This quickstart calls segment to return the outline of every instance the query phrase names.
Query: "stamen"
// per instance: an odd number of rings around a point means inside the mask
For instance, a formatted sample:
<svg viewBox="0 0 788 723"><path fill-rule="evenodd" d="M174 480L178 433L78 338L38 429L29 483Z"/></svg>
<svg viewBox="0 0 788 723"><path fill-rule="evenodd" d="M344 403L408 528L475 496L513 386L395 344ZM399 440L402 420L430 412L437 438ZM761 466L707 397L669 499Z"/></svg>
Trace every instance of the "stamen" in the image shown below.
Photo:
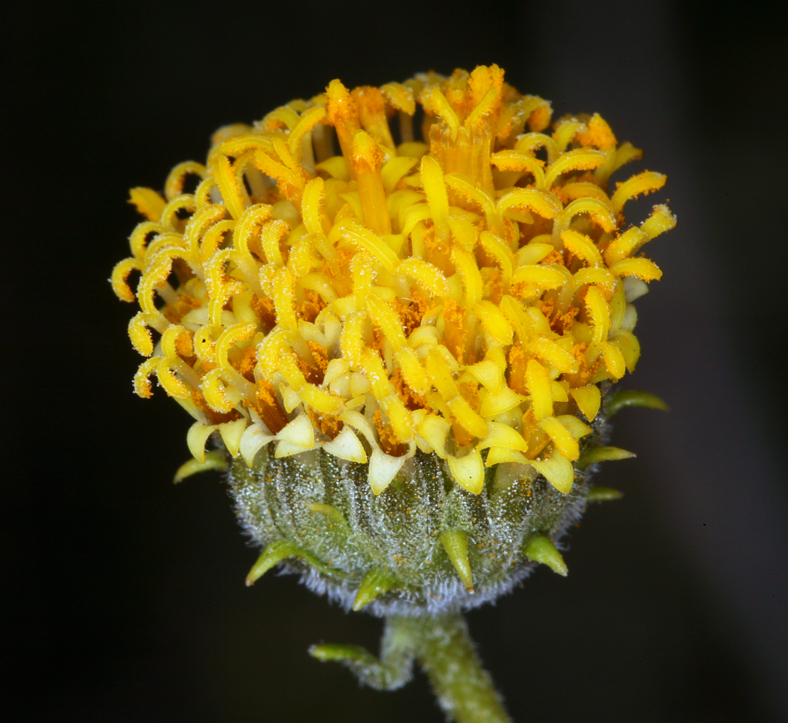
<svg viewBox="0 0 788 723"><path fill-rule="evenodd" d="M391 225L386 200L386 196L380 172L384 157L375 141L365 131L358 131L353 138L351 165L357 180L362 209L366 226L377 234L382 235L391 233Z"/></svg>
<svg viewBox="0 0 788 723"><path fill-rule="evenodd" d="M360 126L358 115L358 108L349 91L339 80L333 80L329 85L326 91L327 97L327 103L326 108L329 120L336 130L342 154L347 160L352 157L352 149L353 139ZM353 178L353 172L351 168L351 178Z"/></svg>

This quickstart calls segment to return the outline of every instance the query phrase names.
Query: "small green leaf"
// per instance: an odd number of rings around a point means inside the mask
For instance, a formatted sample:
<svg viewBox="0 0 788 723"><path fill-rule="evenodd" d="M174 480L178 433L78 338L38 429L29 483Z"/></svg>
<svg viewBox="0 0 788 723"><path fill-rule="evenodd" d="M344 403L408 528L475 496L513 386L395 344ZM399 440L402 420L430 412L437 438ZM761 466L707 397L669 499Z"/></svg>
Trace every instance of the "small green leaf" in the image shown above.
<svg viewBox="0 0 788 723"><path fill-rule="evenodd" d="M176 472L173 482L178 483L190 476L202 472L213 470L226 471L228 467L224 452L217 450L205 453L205 459L202 463L193 458L181 465Z"/></svg>
<svg viewBox="0 0 788 723"><path fill-rule="evenodd" d="M321 645L314 645L309 648L309 654L316 659L325 662L335 661L342 662L360 662L368 664L374 664L378 661L374 656L365 649L359 646L336 644L325 644Z"/></svg>
<svg viewBox="0 0 788 723"><path fill-rule="evenodd" d="M621 390L614 394L611 399L606 402L605 409L608 418L612 416L625 407L645 407L669 412L669 408L665 402L657 396L648 392L633 390Z"/></svg>
<svg viewBox="0 0 788 723"><path fill-rule="evenodd" d="M567 575L568 571L567 567L559 551L549 537L542 535L538 535L531 538L526 545L524 550L526 557L535 562L543 564L547 566L555 572L563 576Z"/></svg>

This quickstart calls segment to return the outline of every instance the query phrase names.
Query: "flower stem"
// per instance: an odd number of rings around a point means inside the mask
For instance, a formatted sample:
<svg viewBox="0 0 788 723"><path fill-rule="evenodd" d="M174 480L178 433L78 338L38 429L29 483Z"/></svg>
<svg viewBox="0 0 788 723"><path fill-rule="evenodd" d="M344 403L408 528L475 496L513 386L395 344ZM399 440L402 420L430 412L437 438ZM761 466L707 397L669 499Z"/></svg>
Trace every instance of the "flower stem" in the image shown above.
<svg viewBox="0 0 788 723"><path fill-rule="evenodd" d="M421 636L417 658L427 674L440 704L449 717L458 723L511 723L490 676L483 668L470 638L465 620L460 613L424 617L420 620Z"/></svg>
<svg viewBox="0 0 788 723"><path fill-rule="evenodd" d="M381 646L381 656L377 658L362 648L350 645L324 644L310 648L310 654L319 660L341 662L357 675L362 682L379 690L395 690L411 680L414 657L421 664L429 678L440 705L450 719L457 723L511 723L490 676L482 667L471 640L463 616L459 613L436 615L408 616L393 615L386 618L385 630Z"/></svg>

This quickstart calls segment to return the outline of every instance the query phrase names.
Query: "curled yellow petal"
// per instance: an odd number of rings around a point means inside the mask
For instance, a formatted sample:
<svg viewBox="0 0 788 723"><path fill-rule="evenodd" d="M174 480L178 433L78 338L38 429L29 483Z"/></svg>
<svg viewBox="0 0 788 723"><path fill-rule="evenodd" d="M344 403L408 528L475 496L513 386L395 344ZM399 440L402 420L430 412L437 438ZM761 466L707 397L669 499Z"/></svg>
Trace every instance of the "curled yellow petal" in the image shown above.
<svg viewBox="0 0 788 723"><path fill-rule="evenodd" d="M133 346L137 352L144 356L151 356L154 348L152 336L146 322L144 312L139 312L130 320L128 328L128 333Z"/></svg>
<svg viewBox="0 0 788 723"><path fill-rule="evenodd" d="M449 207L447 190L442 170L436 160L429 156L423 156L421 163L421 176L424 189L430 208L433 220L438 223L448 215Z"/></svg>
<svg viewBox="0 0 788 723"><path fill-rule="evenodd" d="M320 95L282 105L254 124L227 125L216 132L206 161L177 164L165 181L163 195L142 187L130 192L143 220L130 235L131 255L112 270L112 289L121 300L139 304L127 330L134 348L146 357L133 380L138 395L151 396L152 377L198 421L189 433L190 450L201 459L207 438L216 430L226 451L252 466L270 443L270 454L282 459L319 448L343 461L368 465L369 484L376 495L389 489L417 451L444 459L456 484L478 495L489 467L494 491L526 488L540 471L558 490L569 492L581 445L590 450L597 441L586 421L598 423L607 385L634 370L640 356L634 303L663 272L641 253L646 243L676 225L668 206L656 205L647 220L623 218L628 200L663 187L665 177L647 170L611 188L607 181L618 168L642 154L629 143L620 143L600 115L562 116L551 128L551 104L507 86L501 68L484 66L445 77L428 72L403 83L349 88L334 79Z"/></svg>
<svg viewBox="0 0 788 723"><path fill-rule="evenodd" d="M208 405L215 411L221 413L229 413L235 407L235 402L227 396L225 385L221 377L222 370L218 368L207 373L203 378L201 385L201 389Z"/></svg>

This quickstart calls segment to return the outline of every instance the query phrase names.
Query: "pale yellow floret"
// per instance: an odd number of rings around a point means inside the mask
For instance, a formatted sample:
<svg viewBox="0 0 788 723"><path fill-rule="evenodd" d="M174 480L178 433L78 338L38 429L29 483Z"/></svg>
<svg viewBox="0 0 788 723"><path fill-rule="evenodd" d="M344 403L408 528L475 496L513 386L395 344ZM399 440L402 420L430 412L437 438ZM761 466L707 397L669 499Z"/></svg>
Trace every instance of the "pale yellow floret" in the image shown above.
<svg viewBox="0 0 788 723"><path fill-rule="evenodd" d="M572 374L578 372L578 364L576 358L568 351L557 343L543 336L539 336L527 344L527 348L534 356L539 358L546 362L560 372Z"/></svg>
<svg viewBox="0 0 788 723"><path fill-rule="evenodd" d="M446 185L459 196L477 206L481 209L485 216L488 226L496 232L500 232L501 228L501 222L494 201L484 190L477 188L469 178L457 173L445 175L444 180Z"/></svg>
<svg viewBox="0 0 788 723"><path fill-rule="evenodd" d="M161 218L162 212L166 205L166 201L156 192L151 189L138 187L131 189L129 203L133 204L141 215L145 216L152 222L156 222Z"/></svg>
<svg viewBox="0 0 788 723"><path fill-rule="evenodd" d="M528 361L526 372L526 378L529 391L532 399L531 404L536 420L539 421L552 415L553 411L553 399L549 376L547 371L544 366L534 359Z"/></svg>
<svg viewBox="0 0 788 723"><path fill-rule="evenodd" d="M226 385L222 379L222 369L218 368L207 372L203 377L200 387L207 403L213 410L219 413L228 413L234 409L236 401L228 397Z"/></svg>
<svg viewBox="0 0 788 723"><path fill-rule="evenodd" d="M545 149L547 153L548 162L553 163L559 153L558 147L556 141L548 135L537 132L524 133L516 142L514 150L518 153L528 155L532 155L541 148Z"/></svg>
<svg viewBox="0 0 788 723"><path fill-rule="evenodd" d="M591 384L584 386L571 389L570 394L577 404L578 408L589 421L593 421L596 417L601 406L601 393L598 386Z"/></svg>
<svg viewBox="0 0 788 723"><path fill-rule="evenodd" d="M676 218L665 205L658 205L654 207L652 214L641 226L642 229L647 235L651 239L675 227L676 223Z"/></svg>
<svg viewBox="0 0 788 723"><path fill-rule="evenodd" d="M132 271L141 271L140 262L135 258L128 258L118 263L114 268L111 277L111 282L113 290L120 299L127 302L132 303L136 300L135 294L128 285L127 280Z"/></svg>
<svg viewBox="0 0 788 723"><path fill-rule="evenodd" d="M609 342L602 342L601 346L603 358L607 369L611 376L616 381L622 377L626 370L626 362L620 348Z"/></svg>
<svg viewBox="0 0 788 723"><path fill-rule="evenodd" d="M253 126L229 125L216 133L206 165L190 162L177 165L166 180L163 197L151 189L133 188L130 199L145 219L130 236L131 257L117 264L110 279L117 297L141 307L128 326L132 345L146 358L133 379L138 395L151 396L151 376L197 420L186 439L194 457L203 462L208 438L217 431L229 453L250 463L264 444L274 443L277 458L320 447L336 457L368 466L372 491L382 494L417 449L443 459L456 483L475 495L484 487L485 468L503 464L530 465L562 493L571 491L576 463L602 405L601 385L633 371L640 355L633 302L662 271L640 253L647 242L675 226L675 217L661 204L643 224L624 229L624 207L631 198L660 189L665 177L647 170L609 189L607 180L618 168L642 154L629 143L620 144L599 115L566 118L549 130L550 104L534 96L522 96L504 83L501 69L493 66L445 78L432 74L404 83L350 90L336 79L321 96L281 106ZM425 111L423 142L412 120L419 103ZM199 183L193 194L184 192L191 179Z"/></svg>
<svg viewBox="0 0 788 723"><path fill-rule="evenodd" d="M135 350L142 355L148 357L153 354L154 348L152 336L145 319L144 312L139 312L129 321L128 331L130 339Z"/></svg>
<svg viewBox="0 0 788 723"><path fill-rule="evenodd" d="M481 402L479 412L480 416L486 419L496 417L520 406L526 401L526 397L517 393L508 387L503 387L497 392L491 392L484 397Z"/></svg>
<svg viewBox="0 0 788 723"><path fill-rule="evenodd" d="M646 171L637 175L618 185L617 189L611 198L611 202L614 210L617 214L622 211L626 202L642 194L646 194L658 190L663 187L666 181L666 175L653 172Z"/></svg>
<svg viewBox="0 0 788 723"><path fill-rule="evenodd" d="M557 152L563 154L566 150L568 146L577 135L587 132L588 128L585 123L575 118L566 118L561 120L556 124L554 133L552 134Z"/></svg>
<svg viewBox="0 0 788 723"><path fill-rule="evenodd" d="M556 448L564 457L570 461L575 461L579 456L579 446L576 440L569 430L556 417L547 417L539 421L540 426L545 430L552 440Z"/></svg>
<svg viewBox="0 0 788 723"><path fill-rule="evenodd" d="M166 358L162 358L157 368L157 376L161 385L169 395L181 399L187 399L189 396L189 390L186 384L177 377L174 372L172 366L177 361Z"/></svg>
<svg viewBox="0 0 788 723"><path fill-rule="evenodd" d="M544 162L529 155L515 151L501 151L491 156L491 161L494 166L501 171L510 172L516 175L512 180L519 180L523 174L528 173L533 176L535 188L546 189L546 182L543 168Z"/></svg>
<svg viewBox="0 0 788 723"><path fill-rule="evenodd" d="M254 163L260 172L277 181L286 199L299 204L305 184L304 177L290 168L284 163L261 150L257 150L254 154ZM293 162L286 145L280 143L273 152L280 160L284 154L289 162ZM242 194L244 190L241 185L237 190ZM230 208L232 214L233 209Z"/></svg>
<svg viewBox="0 0 788 723"><path fill-rule="evenodd" d="M508 346L512 344L513 340L513 329L503 313L498 306L489 301L484 300L477 303L475 307L475 311L480 320L485 331L498 343L504 346Z"/></svg>
<svg viewBox="0 0 788 723"><path fill-rule="evenodd" d="M335 243L341 239L346 239L355 243L361 248L369 252L379 264L389 271L393 270L398 261L397 256L389 246L377 235L357 222L349 220L334 226L329 237L330 242Z"/></svg>
<svg viewBox="0 0 788 723"><path fill-rule="evenodd" d="M484 464L480 453L474 450L462 457L449 456L447 460L451 473L458 484L473 494L478 494L482 491L484 482Z"/></svg>
<svg viewBox="0 0 788 723"><path fill-rule="evenodd" d="M570 229L565 231L560 235L565 248L578 257L592 266L598 267L603 265L602 254L589 236Z"/></svg>
<svg viewBox="0 0 788 723"><path fill-rule="evenodd" d="M149 398L152 394L152 389L149 377L157 370L161 359L160 357L151 357L141 364L133 379L133 385L136 393L143 398Z"/></svg>
<svg viewBox="0 0 788 723"><path fill-rule="evenodd" d="M489 433L476 447L480 450L492 447L498 447L516 451L524 452L528 450L528 445L526 441L519 432L507 424L495 422L488 422Z"/></svg>
<svg viewBox="0 0 788 723"><path fill-rule="evenodd" d="M527 209L546 219L552 219L562 212L563 207L558 199L550 192L537 188L529 188L525 189L517 188L502 195L497 204L497 210L504 214L511 209Z"/></svg>
<svg viewBox="0 0 788 723"><path fill-rule="evenodd" d="M630 258L611 264L610 271L617 276L634 276L645 281L659 280L662 276L662 272L651 260L644 258Z"/></svg>
<svg viewBox="0 0 788 723"><path fill-rule="evenodd" d="M451 293L445 277L434 265L420 259L414 258L410 258L400 263L397 268L398 272L410 278L418 284L427 292L438 298L445 298Z"/></svg>
<svg viewBox="0 0 788 723"><path fill-rule="evenodd" d="M574 480L574 469L572 463L555 448L549 458L542 460L531 460L531 464L559 491L565 493L570 493Z"/></svg>
<svg viewBox="0 0 788 723"><path fill-rule="evenodd" d="M542 290L556 289L564 285L571 277L571 273L567 271L565 267L559 266L553 266L527 265L519 267L515 270L512 281L515 283L525 283L530 284Z"/></svg>
<svg viewBox="0 0 788 723"><path fill-rule="evenodd" d="M381 175L381 168L385 159L384 153L370 135L361 129L353 136L351 163L356 176L358 186L359 200L365 225L376 234L383 235L391 233L391 223L386 201L386 193Z"/></svg>
<svg viewBox="0 0 788 723"><path fill-rule="evenodd" d="M513 262L511 250L503 240L498 236L488 231L483 231L479 237L479 241L485 252L495 259L501 269L503 283L508 282L512 275L513 269Z"/></svg>
<svg viewBox="0 0 788 723"><path fill-rule="evenodd" d="M214 156L211 169L216 180L221 196L231 215L235 219L239 219L248 202L248 196L242 184L237 177L229 159L224 155L218 154Z"/></svg>
<svg viewBox="0 0 788 723"><path fill-rule="evenodd" d="M434 223L439 224L449 213L448 195L443 172L437 161L430 156L424 155L421 161L421 179Z"/></svg>
<svg viewBox="0 0 788 723"><path fill-rule="evenodd" d="M446 124L453 140L455 139L460 126L460 120L456 112L440 89L436 87L427 88L422 94L421 99L426 112L440 117L441 121Z"/></svg>
<svg viewBox="0 0 788 723"><path fill-rule="evenodd" d="M206 180L207 170L204 165L191 161L178 164L174 167L168 176L164 188L165 197L169 202L183 194L186 178L189 174L197 177L202 181Z"/></svg>
<svg viewBox="0 0 788 723"><path fill-rule="evenodd" d="M610 325L610 320L609 307L604 297L597 287L591 285L586 294L585 303L593 325L593 331L592 342L595 344L601 344L607 337Z"/></svg>
<svg viewBox="0 0 788 723"><path fill-rule="evenodd" d="M323 234L330 230L330 221L325 215L325 183L322 178L316 177L306 184L302 199L301 210L304 225L309 233L314 234Z"/></svg>
<svg viewBox="0 0 788 723"><path fill-rule="evenodd" d="M197 209L194 197L189 194L184 194L169 201L162 211L159 223L166 229L178 233L182 227L180 216L184 214L196 212Z"/></svg>
<svg viewBox="0 0 788 723"><path fill-rule="evenodd" d="M604 231L609 233L614 231L617 226L615 215L609 204L601 198L586 197L573 200L565 207L561 213L559 221L554 227L554 231L563 231L578 216L585 214Z"/></svg>
<svg viewBox="0 0 788 723"><path fill-rule="evenodd" d="M605 162L606 158L605 154L595 150L589 149L576 149L576 150L565 152L553 163L548 167L544 183L546 188L551 188L560 175L567 172L577 170L586 170L595 168L601 165Z"/></svg>
<svg viewBox="0 0 788 723"><path fill-rule="evenodd" d="M289 151L296 162L300 161L303 150L304 141L313 128L325 118L326 114L325 108L317 106L305 111L289 134L287 141Z"/></svg>
<svg viewBox="0 0 788 723"><path fill-rule="evenodd" d="M451 255L451 259L454 263L458 273L461 276L464 288L465 303L469 308L473 308L482 300L483 288L483 284L480 272L477 264L473 256L470 252L459 246L455 246L452 250Z"/></svg>

